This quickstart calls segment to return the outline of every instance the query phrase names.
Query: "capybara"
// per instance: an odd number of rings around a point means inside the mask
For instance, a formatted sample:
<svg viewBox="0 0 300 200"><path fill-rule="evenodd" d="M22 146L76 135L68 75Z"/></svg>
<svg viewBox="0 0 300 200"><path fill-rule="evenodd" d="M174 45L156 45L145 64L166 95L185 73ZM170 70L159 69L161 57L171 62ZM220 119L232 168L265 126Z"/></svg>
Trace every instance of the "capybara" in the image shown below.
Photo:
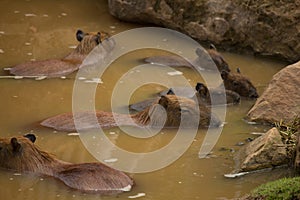
<svg viewBox="0 0 300 200"><path fill-rule="evenodd" d="M240 95L237 93L233 91L227 90L222 90L219 88L213 88L209 89L202 83L197 83L197 84L195 88L196 90L186 87L182 87L170 88L169 90L165 90L159 93L159 97L167 94L169 95L173 95L182 96L187 98L194 99L196 98L199 104L204 104L210 106L212 102L211 101L211 96L214 100L214 105L221 105L228 104L228 105L232 104L236 104L240 103ZM129 105L129 108L134 111L141 111L148 107L149 106L159 98L157 97L158 98L153 98L149 99Z"/></svg>
<svg viewBox="0 0 300 200"><path fill-rule="evenodd" d="M241 99L239 94L233 91L225 89L226 90L222 90L218 88L215 88L209 89L202 83L197 83L196 87L195 88L197 92L195 95L195 97L199 100L197 101L202 101L206 103L208 105L212 105L211 98L213 98L213 101L214 105L234 104L239 104Z"/></svg>
<svg viewBox="0 0 300 200"><path fill-rule="evenodd" d="M71 188L84 192L98 193L106 195L113 194L117 194L125 191L129 191L135 182L126 174L100 163L86 163L74 164L57 159L55 156L44 151L34 144L36 137L32 134L26 134L28 135L8 138L0 138L0 167L4 169L10 170L21 173L33 173L37 175L51 176L58 179Z"/></svg>
<svg viewBox="0 0 300 200"><path fill-rule="evenodd" d="M135 114L127 115L101 111L96 111L96 115L98 122L94 124L94 113L89 111L77 113L73 115L73 113L65 113L51 117L41 122L41 125L47 127L62 131L70 132L78 130L91 129L96 129L99 125L103 128L110 128L118 126L123 126L156 127L175 128L180 126L186 128L197 126L202 128L210 126L211 127L220 127L221 122L204 104L198 105L193 100L186 98L173 95L166 95L159 98L151 105L142 111ZM164 110L166 114L166 120L164 124L162 119L164 115ZM76 128L74 122L74 118L76 118Z"/></svg>
<svg viewBox="0 0 300 200"><path fill-rule="evenodd" d="M241 74L242 73L236 73L224 71L222 71L221 74L221 76L223 80L224 85L226 89L226 90L230 90L235 92L239 94L240 96L245 97L252 99L258 98L258 94L256 89L255 87L249 79Z"/></svg>
<svg viewBox="0 0 300 200"><path fill-rule="evenodd" d="M223 57L217 50L215 46L212 44L210 44L209 48L207 51L207 52L212 59L215 64L220 72L222 71L226 71L230 72L231 71L228 64ZM210 64L205 65L207 57L204 51L199 48L196 49L196 54L197 54L199 58L198 59L200 64L203 63L201 66L201 67L206 68L211 68Z"/></svg>
<svg viewBox="0 0 300 200"><path fill-rule="evenodd" d="M223 70L230 72L230 70L228 64L222 56L216 49L213 45L210 45L210 48L206 51L203 50L199 48L197 48L195 53L197 54L198 58L194 61L192 62L195 64L199 64L201 68L213 70L212 64L213 63L208 61L212 60L217 67L217 68L220 72ZM145 58L144 61L147 63L164 65L172 67L188 67L192 68L193 64L190 63L186 60L181 57L173 55L161 55L157 56L153 56Z"/></svg>
<svg viewBox="0 0 300 200"><path fill-rule="evenodd" d="M79 42L78 46L70 53L65 57L61 59L50 59L38 61L32 61L16 65L10 69L10 73L14 75L21 76L28 76L26 77L35 76L45 76L49 78L65 76L79 69L79 68L83 61L90 52L99 44L105 40L109 38L109 34L104 32L90 33L85 33L81 30L76 31L76 37ZM111 42L111 46L115 43Z"/></svg>

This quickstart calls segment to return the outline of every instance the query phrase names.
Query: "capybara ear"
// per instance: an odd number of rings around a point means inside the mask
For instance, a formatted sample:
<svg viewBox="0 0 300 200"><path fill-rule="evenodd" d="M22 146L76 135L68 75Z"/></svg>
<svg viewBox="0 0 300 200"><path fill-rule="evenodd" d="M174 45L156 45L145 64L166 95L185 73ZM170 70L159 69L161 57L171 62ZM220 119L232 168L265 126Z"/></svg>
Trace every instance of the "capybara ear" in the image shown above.
<svg viewBox="0 0 300 200"><path fill-rule="evenodd" d="M175 95L175 94L172 88L170 88L167 93L167 95Z"/></svg>
<svg viewBox="0 0 300 200"><path fill-rule="evenodd" d="M168 97L165 96L161 96L158 103L166 109L168 108L169 102L169 101Z"/></svg>
<svg viewBox="0 0 300 200"><path fill-rule="evenodd" d="M196 87L196 91L201 95L206 96L208 95L208 89L205 85L201 83L197 83Z"/></svg>
<svg viewBox="0 0 300 200"><path fill-rule="evenodd" d="M20 148L21 148L21 144L19 143L18 142L16 138L15 137L11 139L11 143L13 150L13 152L19 152Z"/></svg>
<svg viewBox="0 0 300 200"><path fill-rule="evenodd" d="M222 79L225 80L228 78L229 72L228 72L224 70L222 70L221 75Z"/></svg>
<svg viewBox="0 0 300 200"><path fill-rule="evenodd" d="M237 73L239 73L240 75L241 71L240 68L238 68L236 69Z"/></svg>
<svg viewBox="0 0 300 200"><path fill-rule="evenodd" d="M217 51L216 47L212 44L210 44L209 47L209 49L212 49Z"/></svg>
<svg viewBox="0 0 300 200"><path fill-rule="evenodd" d="M82 41L83 38L85 34L82 30L77 30L76 35L76 37L79 42Z"/></svg>
<svg viewBox="0 0 300 200"><path fill-rule="evenodd" d="M100 44L101 42L101 33L99 31L97 34L96 40L97 44Z"/></svg>
<svg viewBox="0 0 300 200"><path fill-rule="evenodd" d="M198 91L203 87L203 84L199 82L198 81L195 87L195 90Z"/></svg>
<svg viewBox="0 0 300 200"><path fill-rule="evenodd" d="M27 138L33 143L36 141L36 136L33 134L27 134L23 136Z"/></svg>

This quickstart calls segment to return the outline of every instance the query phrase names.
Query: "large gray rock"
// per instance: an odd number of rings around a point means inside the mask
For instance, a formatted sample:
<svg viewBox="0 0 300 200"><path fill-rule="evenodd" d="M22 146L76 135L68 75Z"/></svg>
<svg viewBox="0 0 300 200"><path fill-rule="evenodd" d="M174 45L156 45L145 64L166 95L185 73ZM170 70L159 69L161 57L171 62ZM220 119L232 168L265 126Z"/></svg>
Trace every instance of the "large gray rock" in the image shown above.
<svg viewBox="0 0 300 200"><path fill-rule="evenodd" d="M243 172L255 171L256 170L274 167L275 166L279 166L288 163L288 158L287 154L286 147L282 141L281 136L279 132L276 128L272 128L267 132L263 135L257 138L240 149L235 156L235 160L237 165L234 173Z"/></svg>
<svg viewBox="0 0 300 200"><path fill-rule="evenodd" d="M264 55L278 56L291 62L299 61L300 57L300 25L299 21L300 13L300 4L299 0L286 0L278 1L272 0L250 1L236 0L238 1L225 0L142 0L108 0L109 4L110 13L121 20L133 22L146 23L152 23L184 32L200 41L209 41L214 43L229 50L253 52Z"/></svg>
<svg viewBox="0 0 300 200"><path fill-rule="evenodd" d="M263 93L257 100L255 104L248 113L249 120L254 121L266 123L272 123L281 121L288 122L292 121L296 116L300 117L300 62L288 66L283 69L273 76L271 81L268 86Z"/></svg>

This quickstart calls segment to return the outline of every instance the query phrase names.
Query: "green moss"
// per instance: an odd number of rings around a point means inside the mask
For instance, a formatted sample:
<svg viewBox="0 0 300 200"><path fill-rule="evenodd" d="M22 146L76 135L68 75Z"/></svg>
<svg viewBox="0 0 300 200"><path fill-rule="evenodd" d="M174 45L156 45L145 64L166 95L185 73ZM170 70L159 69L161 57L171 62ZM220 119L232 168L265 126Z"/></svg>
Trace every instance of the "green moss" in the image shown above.
<svg viewBox="0 0 300 200"><path fill-rule="evenodd" d="M275 200L293 200L300 199L300 177L297 177L293 178L285 178L264 184L255 189L251 192L250 196L251 197L247 199L254 199Z"/></svg>

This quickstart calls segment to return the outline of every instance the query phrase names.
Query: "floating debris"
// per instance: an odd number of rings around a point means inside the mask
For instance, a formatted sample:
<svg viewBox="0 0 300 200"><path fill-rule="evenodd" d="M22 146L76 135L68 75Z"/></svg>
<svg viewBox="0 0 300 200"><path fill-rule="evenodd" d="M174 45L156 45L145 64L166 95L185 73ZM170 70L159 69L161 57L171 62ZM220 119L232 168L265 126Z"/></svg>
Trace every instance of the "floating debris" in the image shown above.
<svg viewBox="0 0 300 200"><path fill-rule="evenodd" d="M2 69L5 71L10 71L12 69L9 67Z"/></svg>
<svg viewBox="0 0 300 200"><path fill-rule="evenodd" d="M90 83L101 83L99 84L103 83L101 79L99 78L92 78L92 80L86 80L83 82Z"/></svg>
<svg viewBox="0 0 300 200"><path fill-rule="evenodd" d="M4 50L0 49L0 53L4 53Z"/></svg>
<svg viewBox="0 0 300 200"><path fill-rule="evenodd" d="M32 56L33 54L34 53L28 52L27 55Z"/></svg>
<svg viewBox="0 0 300 200"><path fill-rule="evenodd" d="M79 136L81 134L79 133L69 133L66 135L71 136Z"/></svg>
<svg viewBox="0 0 300 200"><path fill-rule="evenodd" d="M13 76L14 79L23 79L23 76Z"/></svg>
<svg viewBox="0 0 300 200"><path fill-rule="evenodd" d="M108 159L104 160L104 162L109 163L117 162L119 160L116 158L110 158L112 159Z"/></svg>
<svg viewBox="0 0 300 200"><path fill-rule="evenodd" d="M24 17L35 17L37 15L32 13L28 13L24 15L26 16Z"/></svg>
<svg viewBox="0 0 300 200"><path fill-rule="evenodd" d="M20 11L16 10L13 12L16 14L20 13Z"/></svg>
<svg viewBox="0 0 300 200"><path fill-rule="evenodd" d="M146 195L145 193L144 193L138 193L137 195L129 196L127 197L131 199L147 196Z"/></svg>
<svg viewBox="0 0 300 200"><path fill-rule="evenodd" d="M66 79L66 76L62 76L59 78L63 79Z"/></svg>
<svg viewBox="0 0 300 200"><path fill-rule="evenodd" d="M48 77L46 76L0 76L0 79L19 79L28 78L38 80L42 80ZM10 70L8 67L6 70Z"/></svg>
<svg viewBox="0 0 300 200"><path fill-rule="evenodd" d="M243 122L244 121L248 124L253 125L257 124L257 122L251 121L246 120L248 119L243 118Z"/></svg>
<svg viewBox="0 0 300 200"><path fill-rule="evenodd" d="M30 42L26 42L25 45L28 46L32 44Z"/></svg>
<svg viewBox="0 0 300 200"><path fill-rule="evenodd" d="M259 132L252 132L249 134L255 135L259 135L260 136L264 134L265 133Z"/></svg>
<svg viewBox="0 0 300 200"><path fill-rule="evenodd" d="M127 191L127 192L131 190L132 186L130 185L129 185L125 187L120 189L122 191Z"/></svg>
<svg viewBox="0 0 300 200"><path fill-rule="evenodd" d="M78 80L86 80L86 78L84 77L78 77Z"/></svg>
<svg viewBox="0 0 300 200"><path fill-rule="evenodd" d="M44 17L48 17L50 15L45 14L41 15Z"/></svg>
<svg viewBox="0 0 300 200"><path fill-rule="evenodd" d="M112 135L116 134L116 132L109 132L110 135Z"/></svg>
<svg viewBox="0 0 300 200"><path fill-rule="evenodd" d="M76 49L77 46L75 45L70 45L69 48L72 49Z"/></svg>
<svg viewBox="0 0 300 200"><path fill-rule="evenodd" d="M117 27L115 26L110 26L110 29L115 29Z"/></svg>
<svg viewBox="0 0 300 200"><path fill-rule="evenodd" d="M239 142L235 144L237 145L235 146L242 146L246 144L243 142Z"/></svg>
<svg viewBox="0 0 300 200"><path fill-rule="evenodd" d="M67 13L61 13L62 16L67 16Z"/></svg>
<svg viewBox="0 0 300 200"><path fill-rule="evenodd" d="M42 80L47 78L47 76L38 76L40 77L36 77L35 80Z"/></svg>
<svg viewBox="0 0 300 200"><path fill-rule="evenodd" d="M229 174L224 174L224 177L229 178L234 178L238 177L243 176L250 173L251 172L239 172L241 173Z"/></svg>
<svg viewBox="0 0 300 200"><path fill-rule="evenodd" d="M183 73L179 71L176 71L172 72L168 72L167 74L171 76L180 75L184 74Z"/></svg>

